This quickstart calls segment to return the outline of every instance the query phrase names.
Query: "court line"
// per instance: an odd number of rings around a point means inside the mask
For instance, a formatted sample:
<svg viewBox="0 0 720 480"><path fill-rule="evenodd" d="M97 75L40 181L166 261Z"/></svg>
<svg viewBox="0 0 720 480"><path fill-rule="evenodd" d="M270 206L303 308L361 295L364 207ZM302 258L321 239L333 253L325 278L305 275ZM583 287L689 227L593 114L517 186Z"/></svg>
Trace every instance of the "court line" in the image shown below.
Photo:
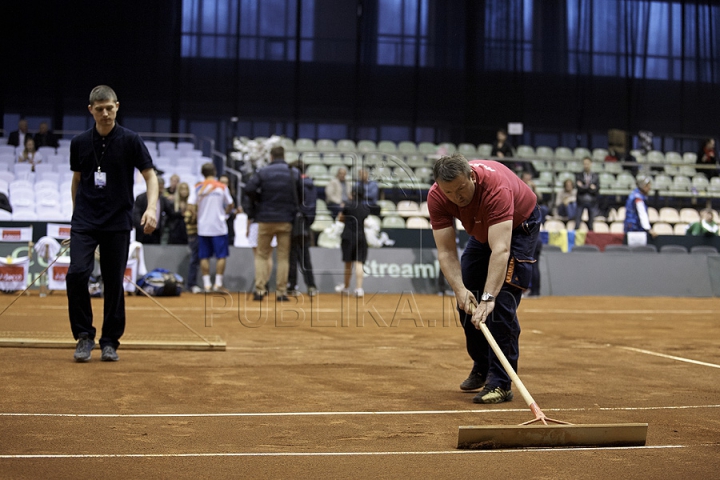
<svg viewBox="0 0 720 480"><path fill-rule="evenodd" d="M239 412L217 413L149 413L125 414L100 414L84 413L80 414L64 413L0 412L0 417L59 417L82 418L170 418L199 417L288 417L311 416L373 416L396 415L439 415L443 414L516 413L528 412L527 408L512 409L435 410L413 411L337 411L315 412ZM586 408L550 408L542 410L550 412L584 412L609 411L674 410L712 408L720 408L720 404L711 404L707 405L662 406L648 407L608 407Z"/></svg>
<svg viewBox="0 0 720 480"><path fill-rule="evenodd" d="M704 444L697 445L669 445L614 447L586 447L514 449L482 450L417 451L400 451L396 452L390 451L366 452L241 452L191 453L119 454L8 454L0 455L0 459L72 459L95 458L147 458L200 457L329 457L352 456L392 456L415 455L457 455L503 453L561 452L624 450L655 450L689 448L695 446L708 446Z"/></svg>
<svg viewBox="0 0 720 480"><path fill-rule="evenodd" d="M688 363L716 368L720 368L720 365L706 362L699 361L682 357L675 356L647 350L624 346L617 346L619 348L639 353L670 359Z"/></svg>
<svg viewBox="0 0 720 480"><path fill-rule="evenodd" d="M620 314L624 315L629 314L637 315L658 314L685 315L710 314L716 314L718 310L619 310L565 309L535 309L531 308L523 309L521 308L520 313L532 313L585 314Z"/></svg>

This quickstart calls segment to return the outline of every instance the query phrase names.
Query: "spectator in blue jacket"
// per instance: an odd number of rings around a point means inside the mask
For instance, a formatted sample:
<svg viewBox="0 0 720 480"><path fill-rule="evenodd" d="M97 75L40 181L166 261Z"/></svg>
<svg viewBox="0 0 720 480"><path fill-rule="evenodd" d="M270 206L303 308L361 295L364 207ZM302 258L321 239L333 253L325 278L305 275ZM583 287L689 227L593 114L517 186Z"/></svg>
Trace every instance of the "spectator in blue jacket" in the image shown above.
<svg viewBox="0 0 720 480"><path fill-rule="evenodd" d="M271 243L273 236L277 237L277 256L276 301L288 301L287 290L292 224L297 209L295 200L301 198L303 185L299 182L300 174L296 169L291 169L284 159L284 147L276 146L270 150L271 162L259 170L248 182L245 191L249 198L252 206L252 217L258 225L257 254L255 258L255 279L254 300L261 301L267 293L267 284L271 274L268 268L268 260L272 253ZM294 187L296 195L292 192Z"/></svg>
<svg viewBox="0 0 720 480"><path fill-rule="evenodd" d="M363 168L358 171L358 185L363 187L364 192L364 196L365 202L369 205L376 205L378 201L379 197L379 187L377 183L373 180L369 180L369 174L367 170Z"/></svg>

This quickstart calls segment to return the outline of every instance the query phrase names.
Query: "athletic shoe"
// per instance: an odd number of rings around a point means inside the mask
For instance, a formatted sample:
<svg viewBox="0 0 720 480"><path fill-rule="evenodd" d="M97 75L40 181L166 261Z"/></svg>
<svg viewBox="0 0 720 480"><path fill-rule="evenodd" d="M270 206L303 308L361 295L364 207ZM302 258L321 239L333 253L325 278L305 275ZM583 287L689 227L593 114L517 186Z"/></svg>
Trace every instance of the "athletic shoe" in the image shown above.
<svg viewBox="0 0 720 480"><path fill-rule="evenodd" d="M106 345L106 346L102 348L101 361L112 361L114 362L119 360L119 358L116 352L115 348L109 345Z"/></svg>
<svg viewBox="0 0 720 480"><path fill-rule="evenodd" d="M294 297L298 297L302 295L300 291L295 289L291 289L290 291L289 289L287 295L290 296Z"/></svg>
<svg viewBox="0 0 720 480"><path fill-rule="evenodd" d="M488 404L495 404L513 400L513 394L511 390L505 390L499 387L486 386L473 398L473 403Z"/></svg>
<svg viewBox="0 0 720 480"><path fill-rule="evenodd" d="M255 292L253 294L253 300L256 301L263 301L265 295L261 293Z"/></svg>
<svg viewBox="0 0 720 480"><path fill-rule="evenodd" d="M340 284L335 287L335 291L342 294L343 295L349 295L350 293L349 289L344 287L346 286L344 284Z"/></svg>
<svg viewBox="0 0 720 480"><path fill-rule="evenodd" d="M218 293L222 293L229 294L229 291L226 289L221 285L214 285L212 291Z"/></svg>
<svg viewBox="0 0 720 480"><path fill-rule="evenodd" d="M276 301L279 302L288 302L289 300L288 296L286 295L277 295L276 297Z"/></svg>
<svg viewBox="0 0 720 480"><path fill-rule="evenodd" d="M313 297L317 296L318 292L317 288L313 286L312 287L308 287L307 293L309 297Z"/></svg>
<svg viewBox="0 0 720 480"><path fill-rule="evenodd" d="M196 285L193 285L190 290L192 294L198 294L203 292L203 289Z"/></svg>
<svg viewBox="0 0 720 480"><path fill-rule="evenodd" d="M476 390L483 387L485 383L485 378L482 374L478 373L473 370L469 375L460 385L460 389L464 391L469 391Z"/></svg>
<svg viewBox="0 0 720 480"><path fill-rule="evenodd" d="M364 297L364 290L361 288L356 288L354 292L354 296L357 297Z"/></svg>
<svg viewBox="0 0 720 480"><path fill-rule="evenodd" d="M90 339L88 333L81 333L79 336L74 357L75 361L80 362L86 362L90 361L91 357L91 352L95 345L94 340Z"/></svg>

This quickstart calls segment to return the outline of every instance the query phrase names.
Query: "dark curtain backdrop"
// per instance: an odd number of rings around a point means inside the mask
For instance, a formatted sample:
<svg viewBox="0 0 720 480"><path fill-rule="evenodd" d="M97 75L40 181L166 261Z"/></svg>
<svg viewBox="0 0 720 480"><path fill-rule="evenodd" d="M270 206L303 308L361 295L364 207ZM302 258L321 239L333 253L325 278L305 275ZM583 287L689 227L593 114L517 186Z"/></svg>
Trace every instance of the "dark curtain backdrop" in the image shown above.
<svg viewBox="0 0 720 480"><path fill-rule="evenodd" d="M232 116L243 125L264 122L265 130L295 136L335 132L333 136L365 137L481 143L491 140L493 130L509 121L524 122L527 130L538 132L564 132L580 144L593 138L584 134L615 128L685 135L715 135L720 102L720 54L718 50L719 6L708 1L576 0L218 0L219 9L195 20L183 20L183 0L100 2L88 0L64 1L3 2L1 37L3 65L0 75L0 114L49 115L58 129L69 115L85 115L88 91L99 82L113 85L121 98L122 115L160 120L172 130L191 130L194 121L226 126L213 129L220 138ZM265 22L259 9L254 26L247 23L247 8L260 6L283 18L283 27ZM186 50L192 32L194 49ZM318 130L317 124L329 125L330 130ZM0 125L9 131L16 125Z"/></svg>

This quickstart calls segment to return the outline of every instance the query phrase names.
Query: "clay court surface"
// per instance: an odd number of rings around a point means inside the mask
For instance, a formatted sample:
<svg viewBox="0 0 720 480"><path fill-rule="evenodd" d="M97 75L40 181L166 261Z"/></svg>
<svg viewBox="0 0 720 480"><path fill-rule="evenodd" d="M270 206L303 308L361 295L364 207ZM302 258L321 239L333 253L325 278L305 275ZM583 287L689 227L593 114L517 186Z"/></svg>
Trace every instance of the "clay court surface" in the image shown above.
<svg viewBox="0 0 720 480"><path fill-rule="evenodd" d="M459 425L512 425L533 419L519 394L511 403L487 406L472 404L472 395L457 388L472 367L465 352L462 328L455 325L451 298L392 293L343 302L339 295L328 294L296 304L255 303L235 294L232 299L193 295L158 300L204 337L221 337L226 343L226 351L137 348L142 342L204 342L146 297L127 297L128 323L125 337L137 344L120 346L120 363L100 362L97 348L89 364L75 364L63 292L46 297L23 296L0 319L1 338L55 338L68 344L63 348L0 347L0 478L544 478L551 479L606 478L697 479L720 478L720 299L557 297L524 300L520 308L521 336L520 377L548 416L575 423L648 422L647 446L630 448L467 451L455 449ZM94 299L96 318L102 310L102 302ZM1 309L14 297L3 295Z"/></svg>

